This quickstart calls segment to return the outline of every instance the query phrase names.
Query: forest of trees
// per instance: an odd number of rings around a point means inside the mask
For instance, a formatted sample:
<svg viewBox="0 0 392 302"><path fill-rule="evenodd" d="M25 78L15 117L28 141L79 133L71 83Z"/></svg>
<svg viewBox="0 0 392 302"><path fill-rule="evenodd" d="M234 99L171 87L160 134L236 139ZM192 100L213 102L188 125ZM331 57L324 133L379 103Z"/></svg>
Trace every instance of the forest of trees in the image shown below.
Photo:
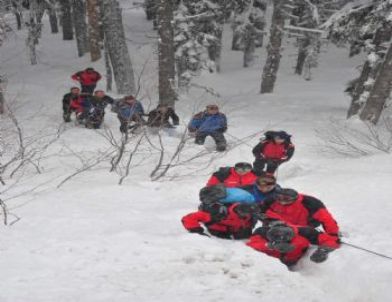
<svg viewBox="0 0 392 302"><path fill-rule="evenodd" d="M392 80L391 70L392 2L383 0L354 1L340 0L223 0L203 0L199 1L185 0L146 0L133 3L145 8L146 18L152 22L157 31L159 88L159 102L174 106L179 92L186 92L194 79L204 70L219 73L222 67L221 57L223 30L232 30L232 50L243 52L243 68L252 66L257 52L266 52L265 66L260 66L261 77L260 93L273 93L279 70L283 38L292 39L297 48L297 56L293 72L307 80L311 80L311 69L316 67L321 48L324 42L329 41L340 47L348 47L347 56L354 56L363 53L367 54L359 75L349 83L347 90L352 98L351 104L347 112L347 117L357 116L362 120L377 124L390 95ZM26 43L31 64L39 64L35 49L42 35L42 20L46 13L49 19L50 32L57 35L60 30L63 40L75 40L75 55L82 56L89 55L92 62L103 59L105 63L109 90L111 86L112 73L118 94L135 94L135 79L122 21L122 11L117 0L2 0L0 5L0 42L6 38L7 30L11 30L3 16L7 13L13 13L17 29L27 28L28 32Z"/></svg>

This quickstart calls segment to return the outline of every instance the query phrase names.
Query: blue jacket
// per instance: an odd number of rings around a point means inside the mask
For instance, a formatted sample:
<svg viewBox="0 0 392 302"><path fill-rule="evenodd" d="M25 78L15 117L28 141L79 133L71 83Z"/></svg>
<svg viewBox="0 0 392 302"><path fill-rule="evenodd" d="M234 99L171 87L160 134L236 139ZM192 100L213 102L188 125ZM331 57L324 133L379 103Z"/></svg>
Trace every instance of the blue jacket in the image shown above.
<svg viewBox="0 0 392 302"><path fill-rule="evenodd" d="M198 130L199 132L208 133L212 133L218 131L222 131L222 132L226 131L227 127L227 121L226 116L222 113L212 114L208 114L205 112L200 112L193 117L188 126L189 130L192 131Z"/></svg>
<svg viewBox="0 0 392 302"><path fill-rule="evenodd" d="M245 203L249 204L251 203L255 203L255 199L253 195L249 192L240 188L226 188L226 197L220 200L220 202L225 203Z"/></svg>
<svg viewBox="0 0 392 302"><path fill-rule="evenodd" d="M139 101L137 101L132 105L128 103L121 101L120 101L117 106L118 106L118 115L123 119L127 119L127 120L131 119L134 114L144 115L144 109L142 105Z"/></svg>
<svg viewBox="0 0 392 302"><path fill-rule="evenodd" d="M254 184L252 185L242 188L247 191L251 194L252 194L256 203L263 203L265 199L273 196L273 194L277 191L275 190L281 187L279 185L276 185L274 189L269 192L265 193L261 192L258 188L256 184Z"/></svg>

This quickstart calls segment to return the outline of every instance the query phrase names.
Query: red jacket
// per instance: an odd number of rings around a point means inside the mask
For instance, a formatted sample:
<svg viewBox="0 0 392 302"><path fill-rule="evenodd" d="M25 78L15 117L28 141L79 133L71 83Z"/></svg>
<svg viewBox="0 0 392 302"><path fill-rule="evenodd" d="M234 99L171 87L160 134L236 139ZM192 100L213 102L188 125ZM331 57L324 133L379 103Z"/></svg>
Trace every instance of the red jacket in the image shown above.
<svg viewBox="0 0 392 302"><path fill-rule="evenodd" d="M289 142L284 143L280 144L276 144L273 140L270 140L266 139L254 147L253 151L252 151L256 158L261 158L279 160L285 160L285 161L289 160L292 156L294 152L295 148L293 144Z"/></svg>
<svg viewBox="0 0 392 302"><path fill-rule="evenodd" d="M241 187L250 185L254 184L257 178L257 176L251 171L244 175L240 175L236 172L234 168L221 168L216 172L215 172L207 182L207 186L213 186L218 184L223 183L225 187Z"/></svg>
<svg viewBox="0 0 392 302"><path fill-rule="evenodd" d="M297 226L307 226L316 227L321 224L326 232L331 235L337 235L339 231L339 228L335 220L321 201L313 197L299 194L296 201L287 205L283 205L276 201L272 198L265 200L261 207L263 212L270 218L277 219L284 221Z"/></svg>
<svg viewBox="0 0 392 302"><path fill-rule="evenodd" d="M232 235L235 237L238 233L246 232L250 235L254 226L256 222L250 215L246 218L241 218L235 213L234 208L239 205L238 203L228 206L226 217L218 221L215 221L210 213L200 210L196 212L191 213L187 215L182 218L182 222L185 228L190 231L201 227L201 223L205 225L212 235L216 235L220 234L225 235Z"/></svg>
<svg viewBox="0 0 392 302"><path fill-rule="evenodd" d="M72 79L81 83L81 85L89 86L90 85L94 85L101 79L101 75L98 72L94 71L93 71L89 73L86 71L80 71L71 76Z"/></svg>
<svg viewBox="0 0 392 302"><path fill-rule="evenodd" d="M76 99L72 99L71 103L70 104L70 108L71 110L76 112L77 113L83 112L84 108L83 107L83 101L81 97L80 96Z"/></svg>

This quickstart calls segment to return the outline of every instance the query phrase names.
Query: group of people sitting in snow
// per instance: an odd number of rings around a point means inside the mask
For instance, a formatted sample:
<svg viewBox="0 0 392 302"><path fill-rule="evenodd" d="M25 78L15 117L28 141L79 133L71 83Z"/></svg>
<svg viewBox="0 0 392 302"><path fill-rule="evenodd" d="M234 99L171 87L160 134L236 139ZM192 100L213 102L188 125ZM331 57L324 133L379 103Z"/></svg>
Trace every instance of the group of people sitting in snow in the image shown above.
<svg viewBox="0 0 392 302"><path fill-rule="evenodd" d="M294 146L291 141L291 136L284 131L267 131L262 141L252 149L255 159L253 166L249 163L239 162L233 167L224 167L212 174L205 187L201 189L199 194L200 204L198 210L183 217L182 221L183 225L189 232L203 235L236 240L247 239L246 244L256 250L277 258L291 270L311 245L319 246L310 257L312 261L319 263L325 261L329 253L338 248L340 244L338 224L322 202L314 197L300 193L290 188L282 188L278 183L274 174L279 165L289 160L294 152ZM262 222L260 227L257 222Z"/></svg>
<svg viewBox="0 0 392 302"><path fill-rule="evenodd" d="M120 99L114 99L106 94L103 90L95 90L97 83L101 78L101 75L91 67L72 75L72 79L80 83L81 89L77 87L72 87L69 93L65 94L63 98L63 114L64 122L71 122L71 114L75 114L76 120L79 124L83 124L88 128L99 129L104 121L105 109L110 103L113 112L117 113L117 116L120 122L120 131L124 133L131 129L135 130L141 126L146 125L153 128L172 128L179 124L179 118L173 108L166 105L160 104L153 110L146 114L142 104L132 95L125 96ZM148 118L146 122L144 116Z"/></svg>

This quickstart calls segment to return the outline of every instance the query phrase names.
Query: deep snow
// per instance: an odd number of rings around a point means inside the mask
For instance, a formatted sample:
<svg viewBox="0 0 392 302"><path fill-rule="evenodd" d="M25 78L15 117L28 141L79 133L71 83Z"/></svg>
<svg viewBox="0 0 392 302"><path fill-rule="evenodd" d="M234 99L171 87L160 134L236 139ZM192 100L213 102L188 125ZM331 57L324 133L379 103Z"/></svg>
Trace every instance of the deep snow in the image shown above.
<svg viewBox="0 0 392 302"><path fill-rule="evenodd" d="M59 141L50 150L53 156L44 162L45 172L22 182L17 189L21 191L47 180L51 181L40 187L36 193L9 201L9 208L23 219L10 227L0 227L0 266L2 274L0 302L131 301L318 301L389 302L389 284L392 277L392 262L345 246L332 254L327 262L317 265L304 259L301 272L290 272L278 261L245 246L243 242L233 242L209 238L187 233L180 223L181 216L197 208L199 190L207 180L208 174L221 165L231 165L238 161L252 161L251 146L257 143L259 136L216 159L207 169L175 181L151 182L144 171L150 171L154 163L152 159L144 159L122 186L117 185L118 178L103 168L81 174L57 190L55 186L79 165L64 146L77 150L86 158L107 147L107 143L92 130L67 125ZM205 74L196 82L210 86L222 96L216 99L198 89L192 89L190 96L183 96L177 107L184 124L195 109L191 101L196 99L201 106L217 101L229 118L229 141L235 145L235 137L243 138L263 129L284 129L292 134L297 148L293 159L279 169L279 180L281 184L315 196L324 201L344 231L350 236L344 240L392 255L391 184L391 156L380 154L354 159L323 154L320 149L321 144L314 131L328 126L331 118L344 119L349 100L343 93L344 84L356 75L361 58L348 59L347 51L330 45L324 47L319 68L315 71L313 81L307 82L293 74L294 49L287 41L275 93L270 95L258 95L261 69L265 49L258 51L259 56L253 68L242 69L242 53L229 51L230 37L227 33L221 74ZM9 76L7 98L16 100L20 106L17 113L26 132L42 129L53 132L62 123L60 98L73 84L69 77L75 71L91 65L104 72L102 64L90 64L88 56L77 59L75 41L63 42L60 35L44 34L39 47L39 66L29 66L24 45L24 32L14 32L1 49L2 72ZM150 95L155 107L157 86L153 83L157 80L154 38L156 34L144 17L143 11L128 8L124 12L131 57L138 73L147 59L147 67L143 75L142 102L148 107ZM116 133L119 125L114 114L107 113L106 124ZM177 137L167 137L168 142L176 143Z"/></svg>

